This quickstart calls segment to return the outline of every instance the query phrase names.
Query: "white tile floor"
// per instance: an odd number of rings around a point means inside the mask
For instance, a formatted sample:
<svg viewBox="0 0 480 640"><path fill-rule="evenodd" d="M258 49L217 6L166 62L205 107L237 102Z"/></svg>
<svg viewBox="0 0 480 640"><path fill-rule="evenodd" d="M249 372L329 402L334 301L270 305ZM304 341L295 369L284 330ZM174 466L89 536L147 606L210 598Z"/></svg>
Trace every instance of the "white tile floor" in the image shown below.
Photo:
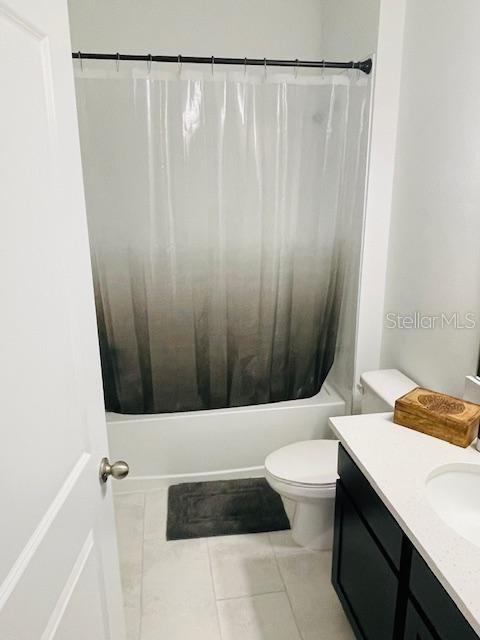
<svg viewBox="0 0 480 640"><path fill-rule="evenodd" d="M353 640L354 637L330 582L331 552L314 553L303 549L294 544L288 531L166 542L165 535L167 504L167 489L151 492L119 495L115 498L120 558L128 635L128 640Z"/></svg>

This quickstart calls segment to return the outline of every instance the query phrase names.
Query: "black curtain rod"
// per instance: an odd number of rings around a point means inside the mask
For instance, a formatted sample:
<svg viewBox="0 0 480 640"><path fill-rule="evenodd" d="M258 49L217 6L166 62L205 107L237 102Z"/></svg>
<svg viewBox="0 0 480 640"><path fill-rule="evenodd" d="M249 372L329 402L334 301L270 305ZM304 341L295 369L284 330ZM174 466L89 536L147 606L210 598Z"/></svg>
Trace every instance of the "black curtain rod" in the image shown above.
<svg viewBox="0 0 480 640"><path fill-rule="evenodd" d="M291 60L244 58L181 56L181 55L176 56L141 54L124 54L116 53L112 54L96 53L84 53L79 51L72 53L72 58L82 60L93 60L133 61L160 62L184 64L208 64L262 66L306 68L317 68L328 69L332 68L345 69L357 69L367 74L371 73L372 67L372 58L361 61L339 62L324 61Z"/></svg>

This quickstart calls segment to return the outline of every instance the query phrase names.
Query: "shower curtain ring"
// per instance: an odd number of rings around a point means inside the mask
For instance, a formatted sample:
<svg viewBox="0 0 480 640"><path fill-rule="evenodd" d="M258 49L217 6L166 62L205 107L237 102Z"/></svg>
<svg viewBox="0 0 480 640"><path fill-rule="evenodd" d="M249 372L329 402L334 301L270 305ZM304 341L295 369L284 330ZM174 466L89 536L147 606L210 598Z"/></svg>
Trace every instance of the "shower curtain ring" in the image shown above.
<svg viewBox="0 0 480 640"><path fill-rule="evenodd" d="M323 60L322 63L322 79L324 78L325 74L325 60Z"/></svg>
<svg viewBox="0 0 480 640"><path fill-rule="evenodd" d="M211 58L211 68L212 78L214 75L214 69L215 59L213 55Z"/></svg>
<svg viewBox="0 0 480 640"><path fill-rule="evenodd" d="M182 64L183 66L182 57L180 53L178 56L178 75L181 76L182 70Z"/></svg>
<svg viewBox="0 0 480 640"><path fill-rule="evenodd" d="M267 75L267 61L265 57L264 60L264 77L266 81Z"/></svg>
<svg viewBox="0 0 480 640"><path fill-rule="evenodd" d="M152 60L152 55L150 54L148 54L148 58L147 65L148 74L152 73L151 72Z"/></svg>
<svg viewBox="0 0 480 640"><path fill-rule="evenodd" d="M83 59L80 50L78 52L78 57L80 64L80 69L83 73Z"/></svg>
<svg viewBox="0 0 480 640"><path fill-rule="evenodd" d="M296 80L298 76L298 67L299 61L297 58L295 61L295 69L294 76Z"/></svg>
<svg viewBox="0 0 480 640"><path fill-rule="evenodd" d="M119 69L119 63L120 59L120 55L117 51L116 58L116 70L118 73Z"/></svg>
<svg viewBox="0 0 480 640"><path fill-rule="evenodd" d="M244 76L246 76L247 72L247 57L245 57L244 60Z"/></svg>

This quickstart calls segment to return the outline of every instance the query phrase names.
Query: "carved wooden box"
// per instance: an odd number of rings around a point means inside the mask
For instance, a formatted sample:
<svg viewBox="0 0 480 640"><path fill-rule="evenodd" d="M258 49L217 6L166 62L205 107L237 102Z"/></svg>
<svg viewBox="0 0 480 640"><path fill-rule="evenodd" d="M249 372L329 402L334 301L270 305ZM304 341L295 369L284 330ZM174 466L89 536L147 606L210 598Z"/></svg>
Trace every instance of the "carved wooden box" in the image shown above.
<svg viewBox="0 0 480 640"><path fill-rule="evenodd" d="M417 387L395 401L394 419L395 423L427 434L465 448L470 445L477 435L480 421L480 406L451 396L423 388Z"/></svg>

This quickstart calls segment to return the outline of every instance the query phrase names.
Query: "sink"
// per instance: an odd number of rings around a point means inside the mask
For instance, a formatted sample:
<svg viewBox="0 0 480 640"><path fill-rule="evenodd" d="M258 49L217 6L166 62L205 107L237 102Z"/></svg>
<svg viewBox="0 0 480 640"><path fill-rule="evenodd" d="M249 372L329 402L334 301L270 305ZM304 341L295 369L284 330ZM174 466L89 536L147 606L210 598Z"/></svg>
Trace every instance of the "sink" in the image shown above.
<svg viewBox="0 0 480 640"><path fill-rule="evenodd" d="M446 465L435 469L426 480L426 493L431 506L439 516L446 524L460 535L480 547L480 465L464 463Z"/></svg>

